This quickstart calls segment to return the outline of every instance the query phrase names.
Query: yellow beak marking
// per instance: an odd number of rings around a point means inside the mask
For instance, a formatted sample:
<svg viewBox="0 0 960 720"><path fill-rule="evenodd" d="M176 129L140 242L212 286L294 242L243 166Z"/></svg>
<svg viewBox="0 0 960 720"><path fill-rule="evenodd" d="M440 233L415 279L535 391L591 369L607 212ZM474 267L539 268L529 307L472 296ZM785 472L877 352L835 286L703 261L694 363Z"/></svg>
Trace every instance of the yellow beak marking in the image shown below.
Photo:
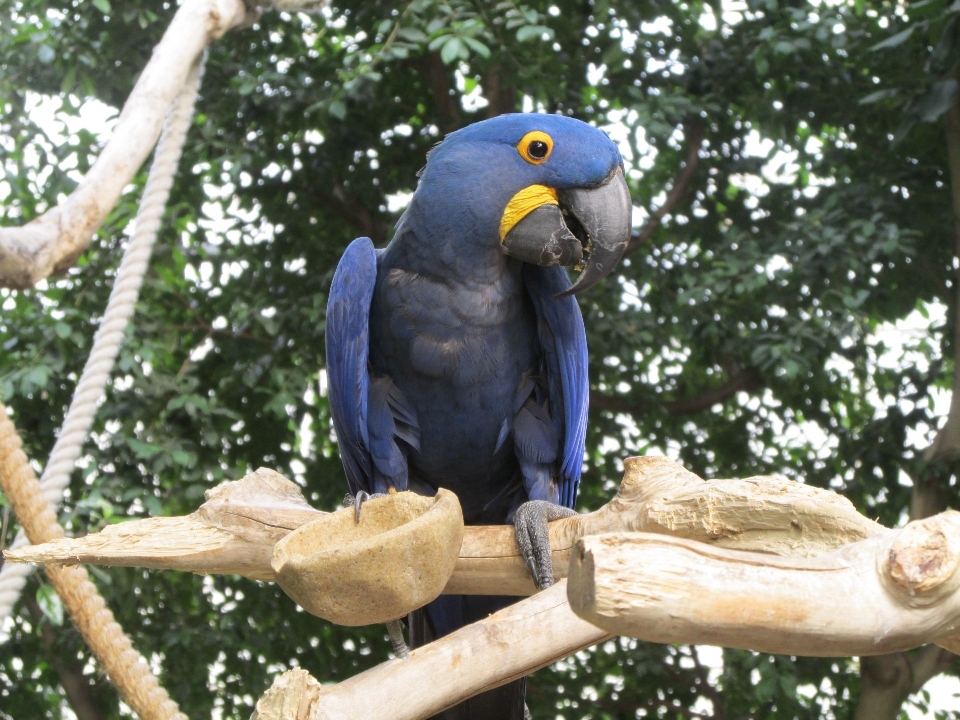
<svg viewBox="0 0 960 720"><path fill-rule="evenodd" d="M532 211L541 206L547 204L558 205L557 193L554 189L541 185L531 185L521 190L512 197L504 210L501 220L499 232L501 243L512 228Z"/></svg>

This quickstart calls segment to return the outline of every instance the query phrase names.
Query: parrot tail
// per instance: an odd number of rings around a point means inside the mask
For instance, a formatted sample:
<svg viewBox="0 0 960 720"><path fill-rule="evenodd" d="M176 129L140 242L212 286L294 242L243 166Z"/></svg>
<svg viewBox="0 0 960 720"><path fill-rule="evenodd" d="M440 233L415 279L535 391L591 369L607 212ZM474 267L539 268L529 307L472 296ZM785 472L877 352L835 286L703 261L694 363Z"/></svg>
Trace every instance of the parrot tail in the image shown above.
<svg viewBox="0 0 960 720"><path fill-rule="evenodd" d="M408 617L411 646L416 648L442 637L459 628L482 619L510 605L520 598L500 596L476 596L442 595L422 609L412 612ZM521 678L475 696L432 717L430 720L525 720L526 678Z"/></svg>

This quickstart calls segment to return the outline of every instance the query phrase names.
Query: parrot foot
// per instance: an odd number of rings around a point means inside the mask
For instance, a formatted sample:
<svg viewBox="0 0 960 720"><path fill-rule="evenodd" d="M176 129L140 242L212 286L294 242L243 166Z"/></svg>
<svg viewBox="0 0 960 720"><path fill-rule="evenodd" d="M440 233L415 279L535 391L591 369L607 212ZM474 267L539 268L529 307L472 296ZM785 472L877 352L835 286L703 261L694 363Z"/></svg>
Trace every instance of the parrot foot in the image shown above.
<svg viewBox="0 0 960 720"><path fill-rule="evenodd" d="M367 500L380 498L388 496L384 493L375 493L371 494L361 490L355 495L345 494L343 502L345 507L353 506L355 510L355 522L359 525L362 504Z"/></svg>
<svg viewBox="0 0 960 720"><path fill-rule="evenodd" d="M395 656L399 659L405 659L409 657L409 649L405 641L402 628L399 620L395 620L387 623L388 635L392 644Z"/></svg>
<svg viewBox="0 0 960 720"><path fill-rule="evenodd" d="M547 522L576 515L576 511L547 501L535 500L521 504L514 513L513 523L515 527L516 536L523 558L533 577L535 583L539 589L546 589L554 584L551 549L548 535Z"/></svg>
<svg viewBox="0 0 960 720"><path fill-rule="evenodd" d="M395 656L400 659L406 659L409 655L409 649L405 641L402 628L398 619L390 622L386 623L389 638L391 642ZM346 494L343 501L345 507L353 506L355 510L355 522L359 524L362 505L366 500L386 497L387 493L377 493L371 494L361 490L355 495Z"/></svg>

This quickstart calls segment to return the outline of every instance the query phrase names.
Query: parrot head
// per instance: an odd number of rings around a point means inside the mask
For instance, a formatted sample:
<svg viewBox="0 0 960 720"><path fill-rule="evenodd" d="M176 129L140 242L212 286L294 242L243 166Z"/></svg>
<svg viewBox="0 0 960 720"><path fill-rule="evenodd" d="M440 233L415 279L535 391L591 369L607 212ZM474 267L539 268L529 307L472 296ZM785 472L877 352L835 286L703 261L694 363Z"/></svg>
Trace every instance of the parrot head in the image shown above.
<svg viewBox="0 0 960 720"><path fill-rule="evenodd" d="M474 124L447 136L429 155L412 204L429 205L434 213L448 218L446 237L456 237L462 253L474 253L482 246L495 244L499 251L521 261L543 266L556 265L576 266L582 272L566 294L592 287L611 272L626 250L631 230L632 208L619 150L605 133L581 121L564 116L529 113L504 115Z"/></svg>

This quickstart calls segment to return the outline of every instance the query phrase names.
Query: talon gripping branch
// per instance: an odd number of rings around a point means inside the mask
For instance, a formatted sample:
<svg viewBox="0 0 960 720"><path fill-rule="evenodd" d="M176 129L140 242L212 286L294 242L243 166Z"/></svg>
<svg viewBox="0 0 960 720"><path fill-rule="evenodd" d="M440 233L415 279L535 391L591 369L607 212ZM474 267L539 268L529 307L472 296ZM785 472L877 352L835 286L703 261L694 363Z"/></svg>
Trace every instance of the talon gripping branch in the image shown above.
<svg viewBox="0 0 960 720"><path fill-rule="evenodd" d="M588 409L587 349L583 320L572 293L590 287L612 271L625 250L630 233L631 205L619 152L604 132L569 117L518 113L487 120L451 134L430 153L416 191L387 248L376 251L368 238L358 238L347 248L333 279L327 313L327 363L331 409L351 493L409 490L433 496L440 486L457 493L467 524L515 524L519 543L537 584L544 588L553 582L546 522L572 512L580 478ZM443 595L410 618L413 644L423 644L505 606L509 598ZM524 679L476 696L439 716L445 720L518 720L524 717ZM562 265L576 265L582 273L572 286Z"/></svg>

